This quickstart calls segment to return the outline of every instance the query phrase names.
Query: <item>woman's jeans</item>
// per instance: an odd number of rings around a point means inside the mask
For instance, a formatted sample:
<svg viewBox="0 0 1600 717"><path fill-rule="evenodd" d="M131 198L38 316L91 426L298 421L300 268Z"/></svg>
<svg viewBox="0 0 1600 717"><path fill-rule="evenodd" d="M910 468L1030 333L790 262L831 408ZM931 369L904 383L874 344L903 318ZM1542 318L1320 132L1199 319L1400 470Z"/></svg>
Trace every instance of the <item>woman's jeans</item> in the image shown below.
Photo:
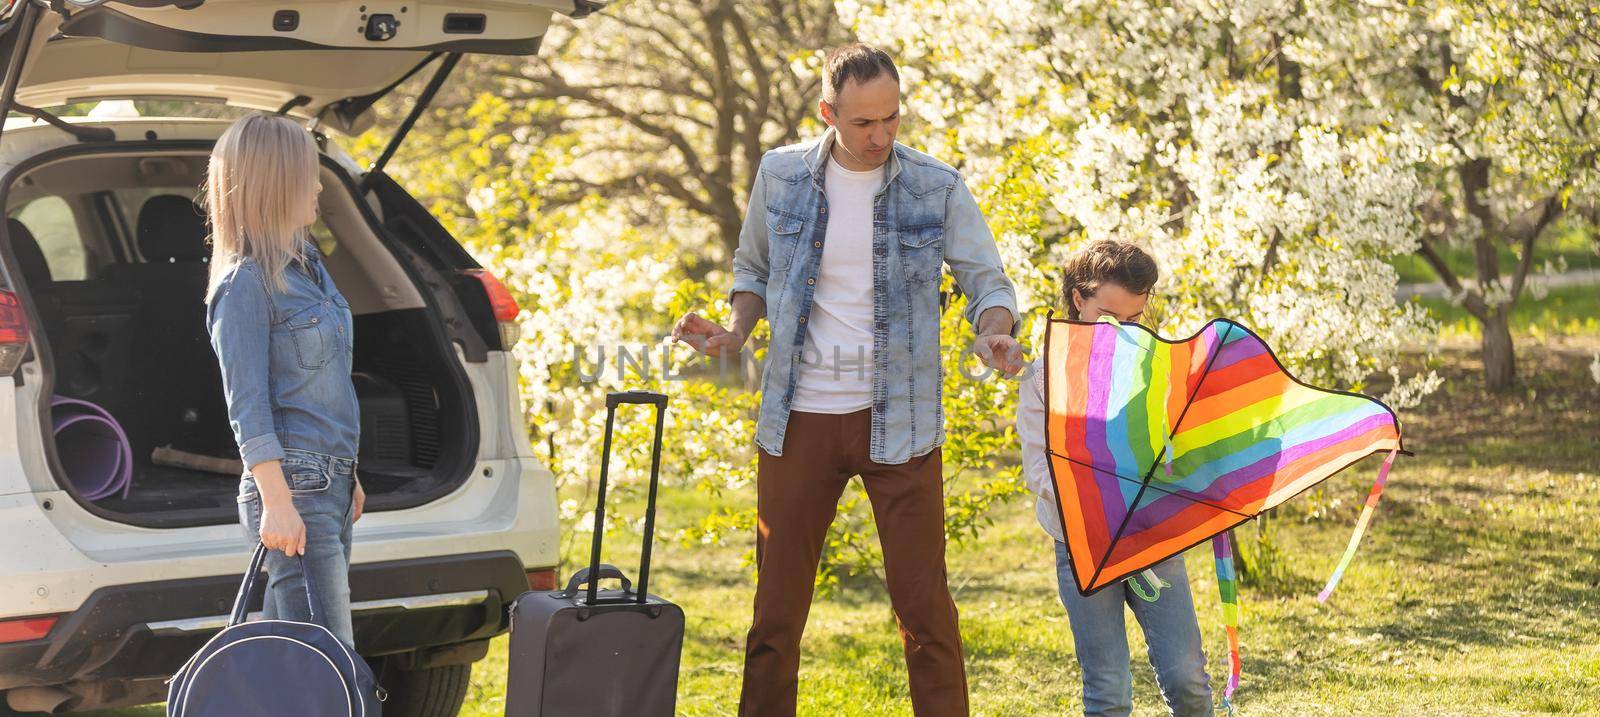
<svg viewBox="0 0 1600 717"><path fill-rule="evenodd" d="M310 622L324 626L349 647L354 647L350 607L349 570L352 539L352 519L355 461L297 449L287 449L281 466L295 507L306 527L305 569L311 571L317 603L314 620L308 605L301 561L276 550L266 553L268 580L263 606L263 618ZM254 477L248 473L242 477L238 499L241 524L249 541L258 542L263 508Z"/></svg>
<svg viewBox="0 0 1600 717"><path fill-rule="evenodd" d="M1147 640L1149 661L1154 668L1157 682L1171 714L1177 717L1212 716L1214 712L1203 648L1185 567L1180 554L1153 567L1154 574L1171 586L1161 589L1156 602L1144 602L1125 581L1107 587L1087 598L1076 588L1066 544L1055 541L1059 593L1068 615L1082 674L1084 712L1089 717L1126 717L1132 711L1132 679L1123 605L1131 608ZM1144 575L1136 575L1133 579L1146 582Z"/></svg>

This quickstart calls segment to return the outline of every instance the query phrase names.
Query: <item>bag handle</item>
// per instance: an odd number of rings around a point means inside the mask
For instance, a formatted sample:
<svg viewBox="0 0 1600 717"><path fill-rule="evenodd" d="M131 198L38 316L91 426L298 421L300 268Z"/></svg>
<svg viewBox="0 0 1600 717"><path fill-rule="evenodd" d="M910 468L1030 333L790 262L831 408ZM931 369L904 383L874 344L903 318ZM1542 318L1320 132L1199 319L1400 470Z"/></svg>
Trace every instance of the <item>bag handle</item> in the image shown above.
<svg viewBox="0 0 1600 717"><path fill-rule="evenodd" d="M566 597L573 597L578 594L580 586L591 584L606 579L617 579L621 581L625 593L632 593L632 583L617 567L607 564L601 564L598 573L591 572L589 567L582 568L572 575L564 592Z"/></svg>
<svg viewBox="0 0 1600 717"><path fill-rule="evenodd" d="M244 576L226 627L232 627L245 623L248 612L248 603L263 565L267 551L263 543L258 542L253 553L250 564ZM307 568L303 554L296 557L300 562L308 609L312 622L316 622L317 603L314 597L316 593L311 573Z"/></svg>
<svg viewBox="0 0 1600 717"><path fill-rule="evenodd" d="M590 564L587 570L587 575L602 575L600 557L603 539L605 504L614 421L617 407L623 404L651 404L656 407L651 469L638 583L635 601L641 605L646 603L656 509L665 414L668 398L665 394L636 390L624 392L613 392L607 394L607 414L600 476L594 522ZM587 604L598 604L598 579L588 582Z"/></svg>
<svg viewBox="0 0 1600 717"><path fill-rule="evenodd" d="M248 610L248 601L265 557L265 548L263 544L258 543L252 555L251 561L245 573L227 623L227 627L232 627L243 623Z"/></svg>

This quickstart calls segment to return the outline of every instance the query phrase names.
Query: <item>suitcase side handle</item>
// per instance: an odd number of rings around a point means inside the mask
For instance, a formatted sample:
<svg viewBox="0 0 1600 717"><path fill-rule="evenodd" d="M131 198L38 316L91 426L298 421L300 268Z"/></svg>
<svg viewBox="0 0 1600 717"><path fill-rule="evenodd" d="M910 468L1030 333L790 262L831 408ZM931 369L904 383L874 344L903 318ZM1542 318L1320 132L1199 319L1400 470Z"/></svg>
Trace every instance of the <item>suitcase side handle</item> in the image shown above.
<svg viewBox="0 0 1600 717"><path fill-rule="evenodd" d="M581 568L572 575L565 590L565 597L574 597L578 594L580 586L593 584L605 579L617 579L621 581L625 593L632 593L632 583L617 567L607 564L600 564L598 571L593 571L588 567Z"/></svg>
<svg viewBox="0 0 1600 717"><path fill-rule="evenodd" d="M601 570L600 557L603 539L607 487L614 422L617 406L623 404L651 404L655 406L655 421L649 489L646 510L636 603L644 605L648 598L648 581L652 550L667 395L645 391L610 392L607 396L607 416L602 451L601 467L594 521L590 564L588 570L589 574L599 574ZM598 599L598 580L588 582L587 602L594 605Z"/></svg>

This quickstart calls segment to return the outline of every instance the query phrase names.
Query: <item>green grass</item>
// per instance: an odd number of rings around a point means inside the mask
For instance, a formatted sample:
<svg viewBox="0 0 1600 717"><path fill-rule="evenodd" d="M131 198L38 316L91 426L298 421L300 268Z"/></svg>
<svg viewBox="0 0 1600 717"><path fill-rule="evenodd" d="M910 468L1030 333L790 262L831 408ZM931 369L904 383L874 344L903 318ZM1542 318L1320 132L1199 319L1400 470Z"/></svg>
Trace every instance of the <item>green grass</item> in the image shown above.
<svg viewBox="0 0 1600 717"><path fill-rule="evenodd" d="M1599 386L1587 375L1587 358L1534 349L1522 359L1528 385L1513 394L1484 395L1471 352L1446 352L1441 368L1448 382L1425 406L1404 416L1408 447L1418 455L1399 460L1368 536L1338 591L1326 606L1313 599L1343 549L1377 466L1372 458L1286 505L1275 517L1275 541L1285 556L1271 584L1247 583L1241 589L1244 677L1236 699L1241 715L1447 715L1600 714L1600 482ZM961 612L974 715L1070 714L1079 711L1079 678L1064 612L1055 598L1051 548L1022 501L1006 505L977 543L951 548L950 582ZM679 694L680 715L732 715L738 698L743 637L749 621L752 584L741 560L749 540L722 547L682 545L660 540L651 590L682 604L688 619ZM801 715L910 715L899 642L883 589L872 579L850 582L811 611L801 678ZM1186 556L1215 685L1227 662L1209 550L1199 548ZM502 715L506 663L503 637L476 667L465 715ZM1138 631L1130 624L1137 715L1164 714ZM695 496L673 495L661 519L679 526L704 507ZM636 549L618 534L608 560L627 567ZM1239 538L1248 544L1254 532L1243 528Z"/></svg>
<svg viewBox="0 0 1600 717"><path fill-rule="evenodd" d="M1559 337L1600 336L1600 285L1555 287L1537 298L1531 290L1525 290L1513 310L1512 328L1515 335L1539 341ZM1545 262L1565 262L1568 270L1575 271L1600 268L1600 239L1583 228L1563 226L1552 240L1540 243L1535 249L1535 270L1543 267ZM1475 339L1481 335L1479 323L1462 307L1442 298L1417 298L1419 302L1441 323L1441 337L1447 339ZM1391 263L1399 273L1401 283L1437 283L1439 278L1417 254L1393 258ZM1461 278L1475 277L1473 254L1469 247L1445 248L1442 254L1446 262ZM1502 268L1514 264L1510 248L1503 246L1499 248Z"/></svg>
<svg viewBox="0 0 1600 717"><path fill-rule="evenodd" d="M1540 270L1546 261L1557 262L1564 259L1569 270L1600 267L1600 259L1597 255L1600 245L1591 230L1574 224L1565 224L1552 231L1553 236L1538 243L1534 249L1534 270ZM1398 272L1400 283L1431 283L1439 281L1437 274L1419 255L1412 254L1396 257L1390 262ZM1471 278L1476 276L1474 255L1471 246L1446 246L1440 252L1446 264L1458 277ZM1501 268L1508 268L1515 265L1515 256L1509 246L1502 244L1496 248Z"/></svg>
<svg viewBox="0 0 1600 717"><path fill-rule="evenodd" d="M1553 337L1564 337L1600 335L1600 285L1582 285L1553 288L1543 298L1536 298L1530 294L1522 297L1512 311L1512 330L1515 335L1528 337L1537 341ZM1463 308L1444 299L1416 298L1441 323L1441 335L1446 338L1457 337L1475 338L1480 335L1480 323Z"/></svg>
<svg viewBox="0 0 1600 717"><path fill-rule="evenodd" d="M1363 547L1329 605L1313 599L1342 550L1377 467L1373 458L1286 506L1276 519L1276 541L1287 557L1273 585L1244 585L1243 684L1236 700L1243 715L1464 715L1600 713L1600 564L1600 452L1592 442L1600 427L1594 408L1600 393L1580 360L1544 353L1527 358L1531 385L1514 395L1487 397L1478 389L1470 353L1447 355L1447 387L1423 409L1405 416L1408 444L1418 456L1401 459ZM979 542L950 551L951 584L961 613L975 715L1063 714L1081 710L1077 671L1064 612L1055 598L1050 545L1034 523L1029 505L1008 504ZM871 580L852 583L814 606L805 642L801 714L910 715L900 648L883 589ZM662 544L652 585L684 607L689 620L680 685L679 715L733 715L751 592L741 544L727 548ZM1209 551L1201 547L1187 556L1214 679L1224 674L1226 654ZM504 644L500 640L475 671L467 715L499 715L503 706ZM1132 629L1137 714L1163 714L1137 629Z"/></svg>

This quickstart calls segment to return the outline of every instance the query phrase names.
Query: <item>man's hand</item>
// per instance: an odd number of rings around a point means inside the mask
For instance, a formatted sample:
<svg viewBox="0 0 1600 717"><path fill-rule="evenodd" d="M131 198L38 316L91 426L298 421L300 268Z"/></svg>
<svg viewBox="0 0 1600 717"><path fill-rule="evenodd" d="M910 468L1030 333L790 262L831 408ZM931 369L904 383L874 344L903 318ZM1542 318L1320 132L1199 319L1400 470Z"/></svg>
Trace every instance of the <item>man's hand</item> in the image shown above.
<svg viewBox="0 0 1600 717"><path fill-rule="evenodd" d="M973 346L974 351L985 365L1007 377L1014 377L1020 374L1026 367L1021 346L1011 335L1016 319L1008 308L997 306L991 306L983 311L976 323L978 337Z"/></svg>
<svg viewBox="0 0 1600 717"><path fill-rule="evenodd" d="M738 333L724 328L720 325L691 312L678 321L672 332L672 339L689 345L699 352L712 357L718 357L736 355L741 349L746 337Z"/></svg>
<svg viewBox="0 0 1600 717"><path fill-rule="evenodd" d="M1014 377L1022 372L1026 366L1023 359L1022 347L1014 338L1007 334L990 334L979 336L974 344L974 351L984 364L1008 377Z"/></svg>

